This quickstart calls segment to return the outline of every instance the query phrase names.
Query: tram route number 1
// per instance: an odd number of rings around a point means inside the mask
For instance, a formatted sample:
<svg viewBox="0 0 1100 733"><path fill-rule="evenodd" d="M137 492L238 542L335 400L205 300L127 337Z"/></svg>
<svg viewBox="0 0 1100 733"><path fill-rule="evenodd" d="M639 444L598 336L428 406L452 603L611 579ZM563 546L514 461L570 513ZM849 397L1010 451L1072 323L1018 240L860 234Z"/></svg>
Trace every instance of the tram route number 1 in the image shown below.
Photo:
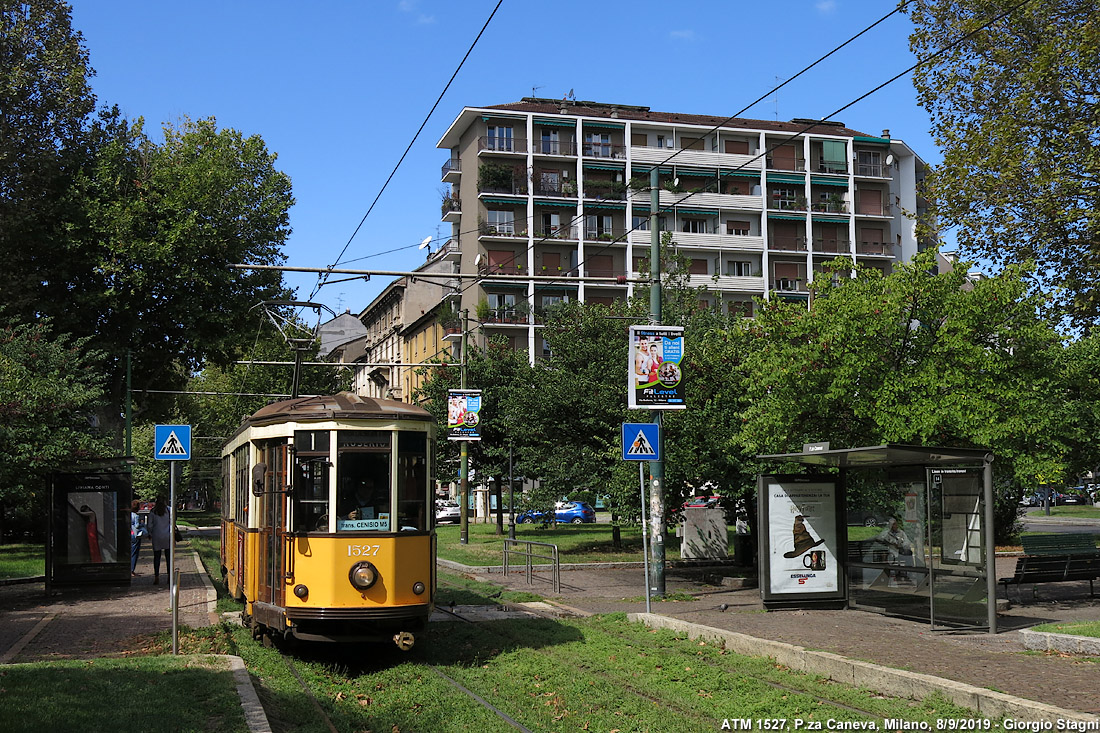
<svg viewBox="0 0 1100 733"><path fill-rule="evenodd" d="M364 557L377 556L381 545L365 545L348 545L347 552L349 557Z"/></svg>

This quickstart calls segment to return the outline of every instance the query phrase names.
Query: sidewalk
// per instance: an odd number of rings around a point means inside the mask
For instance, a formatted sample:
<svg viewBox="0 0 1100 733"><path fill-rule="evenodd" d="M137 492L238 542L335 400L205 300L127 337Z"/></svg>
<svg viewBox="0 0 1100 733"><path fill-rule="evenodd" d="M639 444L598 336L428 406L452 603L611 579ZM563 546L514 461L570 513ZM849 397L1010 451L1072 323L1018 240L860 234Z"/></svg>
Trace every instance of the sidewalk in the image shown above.
<svg viewBox="0 0 1100 733"><path fill-rule="evenodd" d="M47 597L43 582L0 587L0 662L9 663L104 656L127 650L133 636L171 630L172 620L169 582L163 557L159 585L153 585L152 551L146 546L139 557L137 572L130 587L91 587L69 586L54 588ZM215 593L193 550L177 547L177 558L180 569L179 624L194 627L207 626L216 621L214 610Z"/></svg>
<svg viewBox="0 0 1100 733"><path fill-rule="evenodd" d="M1088 581L1039 585L1039 600L1030 601L1030 586L1024 589L1025 604L1018 604L1014 590L1012 607L998 616L1000 634L932 632L928 624L856 610L797 610L764 612L758 588L721 589L718 569L667 570L666 593L689 592L698 598L694 601L652 602L652 613L685 624L690 624L757 639L756 654L775 657L773 642L822 651L891 668L920 673L1091 716L1100 715L1100 666L1077 657L1026 652L1020 631L1040 623L1070 620L1100 620L1100 597L1090 598ZM541 575L534 585L528 585L523 574L512 571L506 578L497 570L482 577L515 590L536 592L551 600L562 612L579 614L621 612L644 615L644 571L640 568L606 568L583 570L561 570L561 593L555 597L549 572ZM998 558L998 578L1013 574L1015 557ZM663 620L653 625L671 625Z"/></svg>

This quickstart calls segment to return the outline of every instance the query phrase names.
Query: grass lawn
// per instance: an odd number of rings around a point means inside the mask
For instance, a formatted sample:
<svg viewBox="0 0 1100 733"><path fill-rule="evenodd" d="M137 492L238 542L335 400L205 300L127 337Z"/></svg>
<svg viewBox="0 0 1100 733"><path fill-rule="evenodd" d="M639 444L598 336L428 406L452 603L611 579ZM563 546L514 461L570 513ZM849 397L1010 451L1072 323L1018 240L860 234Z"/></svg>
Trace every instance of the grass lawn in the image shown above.
<svg viewBox="0 0 1100 733"><path fill-rule="evenodd" d="M224 660L206 656L173 656L169 655L60 661L5 665L1 673L0 717L5 733L51 731L105 731L138 733L146 731L248 731L231 672Z"/></svg>
<svg viewBox="0 0 1100 733"><path fill-rule="evenodd" d="M220 512L212 510L199 511L177 510L177 524L182 526L205 527L215 527L220 526L221 516Z"/></svg>
<svg viewBox="0 0 1100 733"><path fill-rule="evenodd" d="M45 551L43 545L25 544L11 544L9 545L0 545L0 579L35 577L45 575Z"/></svg>
<svg viewBox="0 0 1100 733"><path fill-rule="evenodd" d="M1033 631L1049 632L1081 636L1096 637L1100 637L1100 621L1079 621L1075 622L1065 622L1044 624L1033 627Z"/></svg>
<svg viewBox="0 0 1100 733"><path fill-rule="evenodd" d="M1050 509L1050 516L1055 517L1077 518L1088 519L1096 519L1100 518L1100 507L1089 506L1085 505L1073 505L1069 506L1052 506ZM1030 508L1026 516L1032 516L1041 517L1046 516L1045 511L1041 508Z"/></svg>

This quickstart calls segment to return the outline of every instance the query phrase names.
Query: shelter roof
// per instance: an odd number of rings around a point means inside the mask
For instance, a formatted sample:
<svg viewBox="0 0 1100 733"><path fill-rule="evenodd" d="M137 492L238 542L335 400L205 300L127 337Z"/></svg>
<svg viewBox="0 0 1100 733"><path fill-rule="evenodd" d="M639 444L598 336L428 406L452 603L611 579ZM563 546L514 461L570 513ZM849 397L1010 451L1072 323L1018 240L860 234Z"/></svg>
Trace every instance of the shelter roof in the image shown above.
<svg viewBox="0 0 1100 733"><path fill-rule="evenodd" d="M913 465L940 466L953 465L973 465L994 458L989 450L977 448L957 448L934 446L921 446L893 444L784 454L762 455L756 457L762 460L776 462L793 462L811 466L856 467L883 467Z"/></svg>

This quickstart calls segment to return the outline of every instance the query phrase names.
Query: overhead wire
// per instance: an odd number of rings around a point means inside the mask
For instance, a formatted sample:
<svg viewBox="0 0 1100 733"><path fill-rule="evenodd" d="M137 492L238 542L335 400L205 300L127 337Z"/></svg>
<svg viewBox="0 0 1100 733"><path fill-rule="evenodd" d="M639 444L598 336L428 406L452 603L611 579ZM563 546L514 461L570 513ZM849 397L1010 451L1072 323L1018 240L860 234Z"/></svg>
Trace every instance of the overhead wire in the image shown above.
<svg viewBox="0 0 1100 733"><path fill-rule="evenodd" d="M434 103L415 134L360 221L337 257L330 267L335 267L341 263L341 259L379 200L431 117L489 25L504 0L498 0L492 11ZM316 294L327 279L327 275L322 274L309 297L310 300Z"/></svg>

